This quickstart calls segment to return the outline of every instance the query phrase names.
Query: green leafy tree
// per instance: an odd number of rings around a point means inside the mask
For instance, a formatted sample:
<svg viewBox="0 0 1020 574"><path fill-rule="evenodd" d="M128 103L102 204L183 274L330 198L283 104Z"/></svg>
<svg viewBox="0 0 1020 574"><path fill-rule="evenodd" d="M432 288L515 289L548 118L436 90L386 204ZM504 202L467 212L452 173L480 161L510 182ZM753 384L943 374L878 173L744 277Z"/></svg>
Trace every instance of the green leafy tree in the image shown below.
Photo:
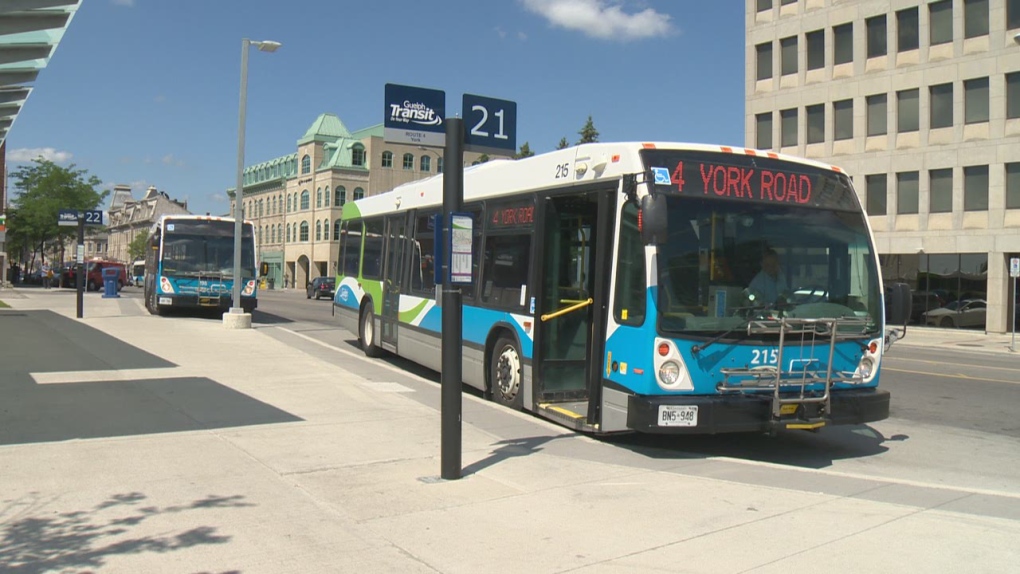
<svg viewBox="0 0 1020 574"><path fill-rule="evenodd" d="M62 244L65 239L77 236L75 227L61 227L57 225L59 209L95 210L110 192L97 190L101 182L96 176L89 176L86 170L76 170L74 163L65 168L39 157L31 165L19 167L11 176L14 180L12 204L17 215L10 223L13 232L21 243L23 249L33 251L33 260L36 251L45 252L45 246Z"/></svg>
<svg viewBox="0 0 1020 574"><path fill-rule="evenodd" d="M594 143L599 141L599 131L594 127L592 116L589 115L585 124L579 132L578 132L581 137L577 144Z"/></svg>
<svg viewBox="0 0 1020 574"><path fill-rule="evenodd" d="M559 150L566 149L564 148L570 147L570 145L567 140L566 137L563 137L558 144L556 149Z"/></svg>
<svg viewBox="0 0 1020 574"><path fill-rule="evenodd" d="M529 142L524 142L520 147L520 151L513 155L514 159L520 159L530 157L536 155L530 148Z"/></svg>
<svg viewBox="0 0 1020 574"><path fill-rule="evenodd" d="M487 154L483 153L472 163L472 165L476 165L485 163L491 160L490 159L490 158Z"/></svg>
<svg viewBox="0 0 1020 574"><path fill-rule="evenodd" d="M147 237L145 233L140 233L129 243L128 248L129 257L130 261L134 261L144 259L145 257L147 242Z"/></svg>

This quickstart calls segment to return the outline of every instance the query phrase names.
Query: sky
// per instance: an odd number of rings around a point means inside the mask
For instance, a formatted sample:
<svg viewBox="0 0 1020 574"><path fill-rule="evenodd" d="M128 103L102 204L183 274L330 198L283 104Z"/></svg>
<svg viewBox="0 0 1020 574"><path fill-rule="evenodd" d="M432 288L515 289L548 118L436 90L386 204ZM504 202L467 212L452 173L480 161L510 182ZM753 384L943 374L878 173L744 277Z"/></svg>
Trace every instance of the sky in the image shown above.
<svg viewBox="0 0 1020 574"><path fill-rule="evenodd" d="M241 38L278 41L283 45L276 53L249 51L245 166L296 152L296 142L320 113L335 113L352 132L383 122L385 83L445 90L447 116L460 113L462 94L468 93L517 102L517 145L527 142L536 154L554 150L562 137L573 144L590 114L602 141L674 141L744 145L744 1L732 0L368 0L84 0L48 65L40 74L7 139L9 172L40 155L65 167L72 164L99 178L107 190L115 184L130 184L136 199L151 185L188 204L191 212L221 214L230 210L226 192L236 181Z"/></svg>

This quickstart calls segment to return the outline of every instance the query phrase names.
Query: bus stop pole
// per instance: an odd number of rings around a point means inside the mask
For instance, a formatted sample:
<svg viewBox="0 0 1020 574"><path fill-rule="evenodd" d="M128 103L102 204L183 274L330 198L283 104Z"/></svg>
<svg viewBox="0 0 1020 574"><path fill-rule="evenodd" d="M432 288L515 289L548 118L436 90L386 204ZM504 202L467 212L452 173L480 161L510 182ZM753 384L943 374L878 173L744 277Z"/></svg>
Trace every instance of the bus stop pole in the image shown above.
<svg viewBox="0 0 1020 574"><path fill-rule="evenodd" d="M462 416L462 300L460 290L452 285L452 214L461 210L463 202L463 120L459 118L448 118L446 127L443 174L443 243L442 311L441 428L441 478L447 480L460 479L462 470L461 454L462 438L461 420Z"/></svg>
<svg viewBox="0 0 1020 574"><path fill-rule="evenodd" d="M85 266L83 258L84 250L84 235L85 219L83 214L79 212L78 216L77 227L76 274L76 317L79 319L83 318L83 300L85 284Z"/></svg>

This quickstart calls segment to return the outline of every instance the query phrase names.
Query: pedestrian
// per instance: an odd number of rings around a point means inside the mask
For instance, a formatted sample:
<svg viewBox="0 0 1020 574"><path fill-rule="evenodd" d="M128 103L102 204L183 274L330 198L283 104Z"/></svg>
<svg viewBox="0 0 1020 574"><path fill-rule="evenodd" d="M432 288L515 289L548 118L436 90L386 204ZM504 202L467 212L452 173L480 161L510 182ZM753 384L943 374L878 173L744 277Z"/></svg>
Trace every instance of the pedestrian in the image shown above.
<svg viewBox="0 0 1020 574"><path fill-rule="evenodd" d="M53 276L53 272L52 268L48 265L44 264L42 268L42 276L45 289L50 289L52 285Z"/></svg>

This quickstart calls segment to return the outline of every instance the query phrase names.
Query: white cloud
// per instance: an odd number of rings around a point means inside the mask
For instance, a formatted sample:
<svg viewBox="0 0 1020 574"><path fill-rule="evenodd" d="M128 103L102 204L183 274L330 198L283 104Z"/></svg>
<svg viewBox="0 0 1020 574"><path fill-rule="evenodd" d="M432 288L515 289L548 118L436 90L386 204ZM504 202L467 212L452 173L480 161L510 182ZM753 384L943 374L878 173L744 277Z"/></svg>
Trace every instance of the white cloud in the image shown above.
<svg viewBox="0 0 1020 574"><path fill-rule="evenodd" d="M12 150L7 153L7 160L13 162L30 162L38 158L41 158L58 164L65 163L70 160L73 156L72 152L59 151L54 148L49 147L45 148L21 148Z"/></svg>
<svg viewBox="0 0 1020 574"><path fill-rule="evenodd" d="M221 193L212 193L207 195L207 197L210 201L218 203L228 202L229 200L228 195Z"/></svg>
<svg viewBox="0 0 1020 574"><path fill-rule="evenodd" d="M670 15L657 12L651 8L628 14L624 10L620 2L615 0L520 0L526 9L545 18L553 25L570 30L579 31L589 36L600 39L616 39L625 41L665 36L673 32Z"/></svg>
<svg viewBox="0 0 1020 574"><path fill-rule="evenodd" d="M134 6L134 0L111 0L111 3L116 5L130 7Z"/></svg>
<svg viewBox="0 0 1020 574"><path fill-rule="evenodd" d="M183 167L185 164L183 160L174 157L173 154L167 154L161 159L162 163L166 165L170 165L178 167Z"/></svg>

